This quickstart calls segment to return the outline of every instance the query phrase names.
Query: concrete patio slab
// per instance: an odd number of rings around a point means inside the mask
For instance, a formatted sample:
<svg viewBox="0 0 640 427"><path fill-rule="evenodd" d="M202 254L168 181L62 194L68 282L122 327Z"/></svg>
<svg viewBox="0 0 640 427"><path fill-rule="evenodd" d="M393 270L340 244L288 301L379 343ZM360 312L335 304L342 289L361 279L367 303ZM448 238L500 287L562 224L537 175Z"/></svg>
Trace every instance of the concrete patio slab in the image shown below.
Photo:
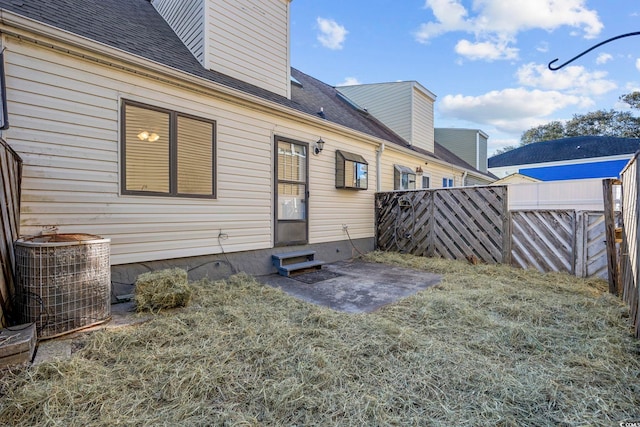
<svg viewBox="0 0 640 427"><path fill-rule="evenodd" d="M411 269L355 260L325 264L323 268L327 273L328 278L314 283L306 283L300 280L304 274L299 277L285 277L276 274L257 278L264 284L281 289L292 296L308 302L329 307L335 310L351 313L371 312L383 306L416 293L440 282L441 275ZM312 275L317 273L306 273Z"/></svg>

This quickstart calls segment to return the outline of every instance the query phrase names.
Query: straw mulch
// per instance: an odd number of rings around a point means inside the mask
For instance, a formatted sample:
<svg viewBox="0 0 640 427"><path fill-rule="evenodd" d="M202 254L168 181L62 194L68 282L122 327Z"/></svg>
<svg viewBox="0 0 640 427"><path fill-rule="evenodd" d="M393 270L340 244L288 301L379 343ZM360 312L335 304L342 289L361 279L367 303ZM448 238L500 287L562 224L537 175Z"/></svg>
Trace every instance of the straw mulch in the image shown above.
<svg viewBox="0 0 640 427"><path fill-rule="evenodd" d="M640 420L640 343L631 337L627 309L616 299L606 293L606 282L515 269L390 254L371 254L367 258L444 274L443 283L370 314L347 314L302 302L240 273L224 281L196 283L190 307L158 314L153 320L137 327L86 334L77 344L81 348L71 360L5 374L0 381L0 424L20 426L45 425L86 426L103 425L330 426L452 426L549 426L616 425L621 421Z"/></svg>
<svg viewBox="0 0 640 427"><path fill-rule="evenodd" d="M192 289L188 282L188 275L187 271L179 268L174 268L144 273L137 277L135 285L135 299L136 307L139 312L149 311L152 312L179 307L183 307L189 304L192 293Z"/></svg>

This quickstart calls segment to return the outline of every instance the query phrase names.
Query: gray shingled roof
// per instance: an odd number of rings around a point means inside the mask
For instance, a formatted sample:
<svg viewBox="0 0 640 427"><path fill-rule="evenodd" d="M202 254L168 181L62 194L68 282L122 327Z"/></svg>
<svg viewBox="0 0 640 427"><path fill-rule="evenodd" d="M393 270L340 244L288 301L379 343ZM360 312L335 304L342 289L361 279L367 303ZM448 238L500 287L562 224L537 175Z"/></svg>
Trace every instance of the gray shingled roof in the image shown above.
<svg viewBox="0 0 640 427"><path fill-rule="evenodd" d="M401 137L365 111L359 110L341 97L336 89L292 67L292 76L301 83L301 87L293 84L291 100L221 73L205 69L191 53L148 0L0 0L0 8L122 50L193 75L282 105L324 119L413 150L418 153L445 161L472 170L476 169L436 143L436 154L412 147ZM493 176L478 171L481 175ZM324 115L318 114L322 108Z"/></svg>
<svg viewBox="0 0 640 427"><path fill-rule="evenodd" d="M632 154L640 149L640 139L632 138L622 138L602 136L581 136L575 137L532 143L487 159L489 168L526 164L531 164L609 156Z"/></svg>

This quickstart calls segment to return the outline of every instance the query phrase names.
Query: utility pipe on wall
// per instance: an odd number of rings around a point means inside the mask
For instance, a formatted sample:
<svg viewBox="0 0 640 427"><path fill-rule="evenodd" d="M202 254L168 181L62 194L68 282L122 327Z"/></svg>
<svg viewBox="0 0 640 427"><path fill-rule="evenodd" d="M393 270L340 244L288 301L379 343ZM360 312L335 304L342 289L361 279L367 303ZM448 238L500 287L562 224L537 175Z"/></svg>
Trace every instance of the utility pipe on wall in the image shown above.
<svg viewBox="0 0 640 427"><path fill-rule="evenodd" d="M377 192L381 192L382 183L381 168L381 163L382 153L384 152L385 148L385 143L381 143L378 150L376 150L376 190Z"/></svg>

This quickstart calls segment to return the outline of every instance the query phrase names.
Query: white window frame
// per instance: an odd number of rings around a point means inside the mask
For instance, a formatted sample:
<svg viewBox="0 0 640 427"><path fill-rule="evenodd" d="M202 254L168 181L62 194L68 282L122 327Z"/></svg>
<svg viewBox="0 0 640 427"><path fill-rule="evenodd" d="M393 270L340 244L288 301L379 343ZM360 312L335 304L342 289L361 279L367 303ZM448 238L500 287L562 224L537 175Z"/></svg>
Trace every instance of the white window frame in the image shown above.
<svg viewBox="0 0 640 427"><path fill-rule="evenodd" d="M421 184L423 189L427 189L431 188L431 175L429 174L423 173L421 181ZM426 187L424 185L425 181L425 178L428 179L429 183Z"/></svg>

